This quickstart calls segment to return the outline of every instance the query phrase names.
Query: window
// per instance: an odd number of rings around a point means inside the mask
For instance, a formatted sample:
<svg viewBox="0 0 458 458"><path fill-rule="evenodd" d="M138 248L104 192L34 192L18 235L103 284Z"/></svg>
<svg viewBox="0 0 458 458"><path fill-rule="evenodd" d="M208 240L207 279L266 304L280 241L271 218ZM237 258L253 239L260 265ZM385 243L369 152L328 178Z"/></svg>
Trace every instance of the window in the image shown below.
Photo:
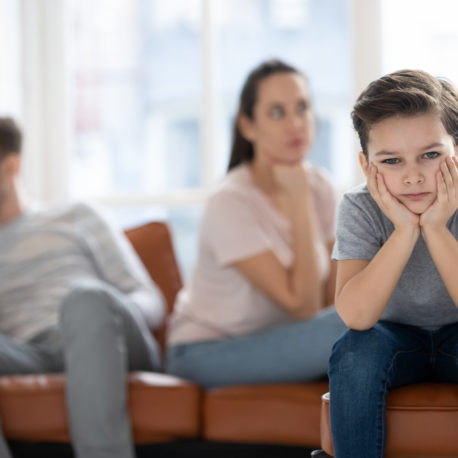
<svg viewBox="0 0 458 458"><path fill-rule="evenodd" d="M45 202L82 198L94 199L111 208L122 225L127 226L148 218L164 218L171 221L185 277L192 266L198 225L203 203L212 187L225 171L231 134L230 129L241 84L248 70L266 57L277 56L293 63L309 75L318 119L317 139L310 160L329 169L337 186L343 191L359 181L355 141L349 115L354 99L369 82L384 73L404 67L423 68L436 75L445 75L458 84L457 64L458 41L455 23L458 5L455 0L364 0L50 0L30 1L2 0L0 4L0 58L9 64L0 71L0 111L22 118L26 136L23 170L26 188L32 196Z"/></svg>
<svg viewBox="0 0 458 458"><path fill-rule="evenodd" d="M384 73L407 68L412 68L425 70L436 76L443 76L458 84L458 63L456 59L458 52L458 29L456 25L456 18L458 14L458 2L454 0L438 0L433 3L427 0L382 0L382 33L383 67Z"/></svg>
<svg viewBox="0 0 458 458"><path fill-rule="evenodd" d="M5 115L12 116L18 119L22 119L22 91L20 49L21 51L20 30L20 19L18 3L14 0L5 0L0 2L0 56L2 64L0 74L0 114Z"/></svg>
<svg viewBox="0 0 458 458"><path fill-rule="evenodd" d="M200 157L200 104L201 94L199 29L200 25L199 2L193 1L74 0L69 2L72 25L70 37L73 50L72 72L74 128L74 147L72 157L71 195L81 197L94 197L141 194L160 195L172 190L181 190L199 187L201 182Z"/></svg>
<svg viewBox="0 0 458 458"><path fill-rule="evenodd" d="M111 206L123 226L161 215L172 223L185 276L189 273L195 252L197 229L204 200L212 186L226 172L233 118L241 85L249 70L266 58L279 57L303 70L310 80L318 120L316 141L310 157L311 161L328 169L338 186L343 188L354 184L353 163L341 159L354 151L349 115L352 81L348 1L338 0L167 0L68 0L70 65L73 148L70 159L70 196L81 198L93 198Z"/></svg>

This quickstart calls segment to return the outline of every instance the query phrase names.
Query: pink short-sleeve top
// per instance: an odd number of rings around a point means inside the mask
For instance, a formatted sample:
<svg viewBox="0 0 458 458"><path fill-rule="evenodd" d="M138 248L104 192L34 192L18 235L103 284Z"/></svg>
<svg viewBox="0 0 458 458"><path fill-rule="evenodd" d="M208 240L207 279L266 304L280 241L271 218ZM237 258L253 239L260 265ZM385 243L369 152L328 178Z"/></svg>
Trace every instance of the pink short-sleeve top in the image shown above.
<svg viewBox="0 0 458 458"><path fill-rule="evenodd" d="M201 223L197 260L190 282L179 292L169 324L168 345L224 338L254 333L276 326L293 322L293 318L284 310L246 279L233 264L238 261L271 250L285 267L291 266L294 259L290 221L275 208L261 190L254 185L249 165L243 164L229 171L220 185L210 197L205 209ZM324 172L306 163L314 200L318 225L316 249L319 255L322 278L326 279L329 269L328 245L333 242L335 229L335 195L333 187Z"/></svg>

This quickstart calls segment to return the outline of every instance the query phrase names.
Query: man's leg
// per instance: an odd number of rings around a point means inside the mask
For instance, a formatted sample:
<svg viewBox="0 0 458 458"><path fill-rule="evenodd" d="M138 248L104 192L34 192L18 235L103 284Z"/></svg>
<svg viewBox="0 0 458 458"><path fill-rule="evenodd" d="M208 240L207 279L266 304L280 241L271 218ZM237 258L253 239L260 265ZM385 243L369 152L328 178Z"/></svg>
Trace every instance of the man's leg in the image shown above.
<svg viewBox="0 0 458 458"><path fill-rule="evenodd" d="M47 352L44 348L42 349L37 345L25 343L20 343L6 337L0 335L0 375L28 374L48 372L55 372L56 366L55 356L53 351ZM0 426L0 458L11 458L11 454L8 447Z"/></svg>
<svg viewBox="0 0 458 458"><path fill-rule="evenodd" d="M427 347L428 335L413 327L384 322L380 322L368 331L349 330L336 342L330 361L330 402L331 428L336 458L383 458L384 454L386 428L385 413L385 400L388 389L395 386L421 381L427 378L429 371L429 360Z"/></svg>
<svg viewBox="0 0 458 458"><path fill-rule="evenodd" d="M9 449L5 439L0 429L0 457L5 458L12 458L12 456Z"/></svg>
<svg viewBox="0 0 458 458"><path fill-rule="evenodd" d="M150 370L158 369L159 355L157 346L138 310L133 305L129 307L124 296L109 286L98 284L88 284L76 288L64 299L61 312L61 324L67 380L67 398L73 442L78 458L132 458L134 454L130 423L127 411L126 373L129 369Z"/></svg>

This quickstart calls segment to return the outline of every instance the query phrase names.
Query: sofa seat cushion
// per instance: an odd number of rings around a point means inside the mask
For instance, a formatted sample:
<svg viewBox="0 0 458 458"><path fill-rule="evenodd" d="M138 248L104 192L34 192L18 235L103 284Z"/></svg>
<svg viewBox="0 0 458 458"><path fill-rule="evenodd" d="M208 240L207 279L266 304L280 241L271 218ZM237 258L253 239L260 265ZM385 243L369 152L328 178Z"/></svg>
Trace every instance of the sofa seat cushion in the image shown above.
<svg viewBox="0 0 458 458"><path fill-rule="evenodd" d="M204 399L204 418L203 433L205 438L209 440L232 442L244 442L274 444L301 445L312 447L320 444L320 419L321 397L328 389L327 381L307 383L256 385L214 389L206 392Z"/></svg>
<svg viewBox="0 0 458 458"><path fill-rule="evenodd" d="M200 411L201 395L200 390L196 385L174 376L156 373L132 372L128 376L129 407L135 442L140 443L162 442L176 439L200 437ZM8 439L26 441L57 442L70 442L70 437L65 397L65 376L61 374L41 375L7 376L0 377L0 416L4 433Z"/></svg>
<svg viewBox="0 0 458 458"><path fill-rule="evenodd" d="M389 393L387 399L387 432L386 457L437 457L458 457L458 384L442 384L428 383L411 385L392 389ZM321 447L330 455L334 455L330 430L329 404L330 398L328 393L323 396L322 405L321 429L322 437Z"/></svg>

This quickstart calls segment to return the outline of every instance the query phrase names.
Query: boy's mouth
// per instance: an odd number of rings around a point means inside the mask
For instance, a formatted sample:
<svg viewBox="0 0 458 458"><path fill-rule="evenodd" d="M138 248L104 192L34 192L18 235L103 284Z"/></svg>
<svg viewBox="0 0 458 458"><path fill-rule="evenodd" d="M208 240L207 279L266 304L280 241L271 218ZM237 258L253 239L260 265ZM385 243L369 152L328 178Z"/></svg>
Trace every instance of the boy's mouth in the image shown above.
<svg viewBox="0 0 458 458"><path fill-rule="evenodd" d="M416 193L408 194L404 194L404 197L410 200L415 201L421 200L426 197L431 193L427 192L424 192L422 193Z"/></svg>

